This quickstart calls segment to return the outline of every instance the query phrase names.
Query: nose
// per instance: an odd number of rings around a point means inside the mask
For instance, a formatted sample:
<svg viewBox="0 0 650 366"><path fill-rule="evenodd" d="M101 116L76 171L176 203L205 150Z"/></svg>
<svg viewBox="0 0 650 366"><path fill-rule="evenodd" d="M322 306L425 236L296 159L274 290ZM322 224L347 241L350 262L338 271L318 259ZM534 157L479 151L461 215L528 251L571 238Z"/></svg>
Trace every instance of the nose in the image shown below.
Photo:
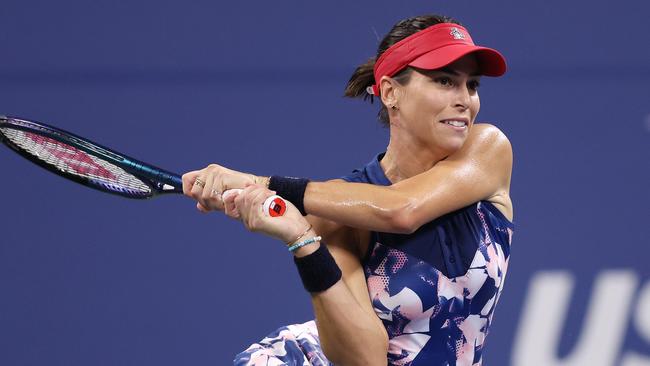
<svg viewBox="0 0 650 366"><path fill-rule="evenodd" d="M467 85L462 85L457 88L457 92L455 94L454 107L464 111L468 109L470 105L471 95L470 96L471 91L469 89Z"/></svg>

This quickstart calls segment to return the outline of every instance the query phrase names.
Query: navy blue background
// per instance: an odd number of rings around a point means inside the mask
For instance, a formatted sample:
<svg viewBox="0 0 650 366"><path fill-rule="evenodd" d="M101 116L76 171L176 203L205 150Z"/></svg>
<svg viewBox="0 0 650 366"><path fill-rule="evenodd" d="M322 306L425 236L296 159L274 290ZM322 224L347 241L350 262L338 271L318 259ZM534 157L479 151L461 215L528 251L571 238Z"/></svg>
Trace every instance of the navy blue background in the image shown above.
<svg viewBox="0 0 650 366"><path fill-rule="evenodd" d="M484 78L481 86L482 109L478 119L496 124L511 138L515 156L512 190L516 228L509 272L485 354L485 365L508 365L530 279L539 271L560 270L573 274L578 284L558 353L567 354L578 340L594 277L611 268L635 272L641 285L649 282L650 130L650 26L647 20L650 4L643 1L499 1L493 2L295 1L64 1L2 0L0 12L0 113L38 120L69 130L142 160L179 173L203 167L211 162L260 174L280 174L325 179L341 176L364 164L387 145L387 131L375 120L376 106L342 97L343 88L354 68L375 53L379 38L400 18L431 12L454 16L469 28L476 42L500 49L508 58L509 73L501 79ZM278 242L247 232L239 223L215 214L201 215L185 197L167 197L144 202L121 199L72 184L32 165L5 149L0 155L0 365L227 365L235 354L281 325L305 321L313 317L309 300L301 286L289 254ZM631 349L650 358L650 340L642 338L631 322L620 352Z"/></svg>

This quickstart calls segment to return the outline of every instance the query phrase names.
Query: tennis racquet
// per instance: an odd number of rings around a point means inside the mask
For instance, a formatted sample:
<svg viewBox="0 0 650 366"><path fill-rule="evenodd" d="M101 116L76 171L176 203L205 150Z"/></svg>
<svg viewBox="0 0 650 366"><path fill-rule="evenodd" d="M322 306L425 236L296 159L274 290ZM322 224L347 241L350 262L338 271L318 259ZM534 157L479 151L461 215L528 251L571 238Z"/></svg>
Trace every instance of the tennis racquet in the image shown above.
<svg viewBox="0 0 650 366"><path fill-rule="evenodd" d="M0 141L18 154L45 169L70 180L94 189L128 198L145 199L171 193L182 194L182 178L178 175L137 160L97 144L89 140L60 129L41 123L12 117L0 116ZM268 198L264 204L265 212L274 217L283 215L286 209L286 202L276 195Z"/></svg>

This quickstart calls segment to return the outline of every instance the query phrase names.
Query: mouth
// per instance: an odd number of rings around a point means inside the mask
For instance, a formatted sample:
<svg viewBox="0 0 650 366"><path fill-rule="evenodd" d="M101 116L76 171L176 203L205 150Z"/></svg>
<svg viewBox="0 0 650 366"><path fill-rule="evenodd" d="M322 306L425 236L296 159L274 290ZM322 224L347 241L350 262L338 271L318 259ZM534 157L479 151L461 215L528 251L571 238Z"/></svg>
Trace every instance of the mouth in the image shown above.
<svg viewBox="0 0 650 366"><path fill-rule="evenodd" d="M465 130L468 126L468 120L464 118L455 118L451 119L448 119L442 120L439 122L447 125L455 129L460 130Z"/></svg>

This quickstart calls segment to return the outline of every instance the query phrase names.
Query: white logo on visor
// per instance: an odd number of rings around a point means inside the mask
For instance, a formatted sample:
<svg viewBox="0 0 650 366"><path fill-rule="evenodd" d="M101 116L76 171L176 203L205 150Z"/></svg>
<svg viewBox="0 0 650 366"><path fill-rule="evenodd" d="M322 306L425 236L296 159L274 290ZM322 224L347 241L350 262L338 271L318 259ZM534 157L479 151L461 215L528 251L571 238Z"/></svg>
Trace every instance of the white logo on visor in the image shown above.
<svg viewBox="0 0 650 366"><path fill-rule="evenodd" d="M453 27L450 33L456 40L463 39L465 39L465 35L458 29L459 28Z"/></svg>

